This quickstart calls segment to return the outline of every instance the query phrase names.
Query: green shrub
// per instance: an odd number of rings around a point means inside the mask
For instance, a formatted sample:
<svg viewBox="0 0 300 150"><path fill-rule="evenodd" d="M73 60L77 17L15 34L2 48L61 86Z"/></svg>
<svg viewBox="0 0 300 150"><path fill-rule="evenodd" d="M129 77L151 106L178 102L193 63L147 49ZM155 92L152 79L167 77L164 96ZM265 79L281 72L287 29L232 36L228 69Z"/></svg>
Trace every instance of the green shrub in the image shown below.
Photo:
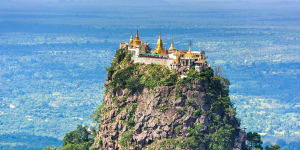
<svg viewBox="0 0 300 150"><path fill-rule="evenodd" d="M190 149L195 150L198 148L198 142L196 138L194 137L196 136L189 136L191 137L187 137L180 145L180 147L186 149L186 148Z"/></svg>
<svg viewBox="0 0 300 150"><path fill-rule="evenodd" d="M130 65L132 66L128 66L122 69L118 69L112 76L112 80L113 79L109 84L109 86L115 89L120 88L125 88L126 82L127 80L125 79L128 79L132 77L134 72L134 65Z"/></svg>
<svg viewBox="0 0 300 150"><path fill-rule="evenodd" d="M197 99L193 98L189 99L187 99L186 102L188 106L195 106L196 104Z"/></svg>
<svg viewBox="0 0 300 150"><path fill-rule="evenodd" d="M123 50L118 50L114 59L110 67L107 68L108 76L109 80L111 80L111 81L107 87L107 89L110 88L116 89L121 88L125 88L129 89L133 93L137 91L141 90L145 87L153 89L154 88L160 85L175 85L177 81L178 77L177 73L171 72L167 67L160 65L150 64L152 65L136 64L130 64L131 56L128 52L126 52Z"/></svg>
<svg viewBox="0 0 300 150"><path fill-rule="evenodd" d="M89 146L89 150L96 150L96 147L95 149L92 145L90 148Z"/></svg>
<svg viewBox="0 0 300 150"><path fill-rule="evenodd" d="M177 126L176 126L174 130L176 134L180 133L181 127L183 126L179 125Z"/></svg>
<svg viewBox="0 0 300 150"><path fill-rule="evenodd" d="M118 64L120 64L122 60L127 56L125 55L129 55L128 51L127 51L124 49L118 49L116 52L115 56L111 64L112 67L113 65L113 67L117 65Z"/></svg>
<svg viewBox="0 0 300 150"><path fill-rule="evenodd" d="M63 139L63 145L72 144L78 144L82 143L87 142L90 140L89 136L89 132L87 131L87 127L85 127L81 125L80 125L76 127L78 128L77 129L66 134Z"/></svg>
<svg viewBox="0 0 300 150"><path fill-rule="evenodd" d="M196 124L195 124L193 128L189 128L188 131L189 132L191 136L186 138L182 143L181 146L182 148L197 149L200 143L205 143L206 141L206 140L204 132L203 125L204 124L198 123Z"/></svg>
<svg viewBox="0 0 300 150"><path fill-rule="evenodd" d="M269 146L271 147L267 146L265 148L265 150L281 150L279 145L276 144L274 145Z"/></svg>
<svg viewBox="0 0 300 150"><path fill-rule="evenodd" d="M89 150L91 145L93 144L89 142L84 142L86 143L76 144L68 144L62 147L61 150Z"/></svg>
<svg viewBox="0 0 300 150"><path fill-rule="evenodd" d="M89 148L93 143L93 139L90 132L88 132L87 127L79 125L78 127L77 125L77 129L66 134L63 139L63 145L62 150L88 150Z"/></svg>
<svg viewBox="0 0 300 150"><path fill-rule="evenodd" d="M127 93L123 98L123 102L126 102L127 98L128 100L129 95Z"/></svg>
<svg viewBox="0 0 300 150"><path fill-rule="evenodd" d="M195 110L194 112L194 116L199 117L201 114L202 113L198 110Z"/></svg>
<svg viewBox="0 0 300 150"><path fill-rule="evenodd" d="M133 118L136 111L137 105L138 104L133 104L129 107L131 107L130 116L130 118Z"/></svg>
<svg viewBox="0 0 300 150"><path fill-rule="evenodd" d="M64 146L63 145L62 150L80 150L85 148L81 147L81 145L77 144L68 144Z"/></svg>
<svg viewBox="0 0 300 150"><path fill-rule="evenodd" d="M104 106L104 104L100 104L100 105L91 115L91 116L95 122L99 123L100 119L101 121L101 117L103 113L103 111L102 113Z"/></svg>
<svg viewBox="0 0 300 150"><path fill-rule="evenodd" d="M137 77L132 77L128 79L127 78L125 88L129 89L132 93L133 93L139 90L143 89L143 86L140 82L139 78Z"/></svg>
<svg viewBox="0 0 300 150"><path fill-rule="evenodd" d="M117 97L113 97L112 100L112 102L117 103L118 100Z"/></svg>
<svg viewBox="0 0 300 150"><path fill-rule="evenodd" d="M140 76L141 82L145 87L151 88L154 88L159 85L175 85L177 81L178 76L176 73L172 72L166 67L161 65L151 64L149 65L144 65L144 67L141 72L141 76L142 74L141 78Z"/></svg>
<svg viewBox="0 0 300 150"><path fill-rule="evenodd" d="M123 60L125 59L128 62L127 58L128 59L126 56L130 56L130 55L126 50L122 49L118 49L116 52L115 56L110 66L106 68L107 74L108 72L107 76L108 80L111 80L112 78L112 76L117 69L118 69L117 67L122 61ZM122 64L124 64L123 62Z"/></svg>
<svg viewBox="0 0 300 150"><path fill-rule="evenodd" d="M103 140L101 136L98 140L98 144L101 145L102 145Z"/></svg>
<svg viewBox="0 0 300 150"><path fill-rule="evenodd" d="M56 149L58 148L54 147L50 146L52 147L48 146L43 149L44 150L58 150Z"/></svg>
<svg viewBox="0 0 300 150"><path fill-rule="evenodd" d="M132 127L135 125L134 119L132 118L131 117L128 121L128 125Z"/></svg>
<svg viewBox="0 0 300 150"><path fill-rule="evenodd" d="M177 75L176 73L172 72L173 73L168 72L166 78L160 82L162 83L160 84L168 86L175 85L177 81L178 76Z"/></svg>
<svg viewBox="0 0 300 150"><path fill-rule="evenodd" d="M248 149L253 149L255 148L262 149L262 145L264 143L261 141L261 137L258 133L254 132L248 132L246 136L247 145Z"/></svg>
<svg viewBox="0 0 300 150"><path fill-rule="evenodd" d="M183 78L178 80L178 84L179 84L183 85L192 83L194 81L202 81L209 82L213 76L214 76L213 71L211 68L207 68L202 71L203 72L198 72L194 69L190 69L189 68L188 73L186 78Z"/></svg>
<svg viewBox="0 0 300 150"><path fill-rule="evenodd" d="M176 92L175 98L177 99L181 97L184 99L188 98L185 96L187 95L185 95L180 92L178 92L177 94Z"/></svg>
<svg viewBox="0 0 300 150"><path fill-rule="evenodd" d="M234 128L229 124L227 124L217 129L214 133L210 134L209 135L209 149L214 150L221 150L228 149L229 146L233 144L234 138L234 134L233 136L234 130Z"/></svg>
<svg viewBox="0 0 300 150"><path fill-rule="evenodd" d="M165 105L159 108L161 112L166 112L167 109L168 111L168 105Z"/></svg>
<svg viewBox="0 0 300 150"><path fill-rule="evenodd" d="M131 130L122 133L120 139L120 145L124 148L128 148L131 143L133 135L133 129L129 129Z"/></svg>

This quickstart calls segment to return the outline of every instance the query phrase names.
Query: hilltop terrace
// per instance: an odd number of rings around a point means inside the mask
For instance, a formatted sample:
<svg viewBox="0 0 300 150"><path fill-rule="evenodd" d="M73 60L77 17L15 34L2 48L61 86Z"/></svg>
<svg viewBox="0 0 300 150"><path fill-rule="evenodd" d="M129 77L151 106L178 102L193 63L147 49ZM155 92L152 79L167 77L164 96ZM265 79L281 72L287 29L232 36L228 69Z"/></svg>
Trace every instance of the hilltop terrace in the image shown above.
<svg viewBox="0 0 300 150"><path fill-rule="evenodd" d="M205 56L205 52L203 51L192 51L191 48L191 42L189 42L189 49L187 50L179 50L174 47L174 44L172 39L171 45L169 49L166 49L163 45L161 35L159 35L156 46L156 48L152 51L149 45L150 44L144 43L142 42L139 37L138 30L136 32L135 39L133 39L132 33L130 39L129 43L120 43L120 49L125 49L129 51L132 55L132 59L134 63L154 64L158 64L163 65L174 71L185 72L189 69L193 67L195 67L196 71L200 72L205 68L210 67L210 66L206 61Z"/></svg>

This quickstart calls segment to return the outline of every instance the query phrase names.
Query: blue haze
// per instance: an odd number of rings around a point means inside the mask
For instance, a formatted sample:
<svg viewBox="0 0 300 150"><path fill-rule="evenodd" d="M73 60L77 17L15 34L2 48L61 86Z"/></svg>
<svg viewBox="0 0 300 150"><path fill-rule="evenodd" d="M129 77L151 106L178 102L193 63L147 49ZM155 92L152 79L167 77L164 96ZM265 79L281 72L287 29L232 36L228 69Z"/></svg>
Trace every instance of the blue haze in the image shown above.
<svg viewBox="0 0 300 150"><path fill-rule="evenodd" d="M253 131L261 133L266 143L278 142L287 149L296 149L286 143L293 142L299 146L300 130L300 101L300 27L300 12L296 5L298 1L290 1L283 4L280 0L273 4L271 0L264 3L252 3L232 1L224 6L222 1L198 3L194 1L189 1L188 5L182 5L181 1L165 1L160 4L157 0L152 3L143 0L131 5L136 9L131 9L128 3L113 4L103 0L103 6L92 0L80 7L80 1L59 1L46 5L48 1L41 3L34 1L26 4L22 1L16 1L1 2L0 15L0 149L40 149L47 145L47 141L54 145L60 146L63 135L73 129L79 124L91 126L96 126L89 116L102 101L103 91L102 87L106 75L105 68L109 65L120 42L128 41L130 33L139 27L141 39L154 46L159 32L162 32L164 44L168 48L173 38L176 48L187 48L187 40L193 40L192 48L204 50L211 64L222 68L221 74L231 80L230 92L232 100L237 108L238 116L242 121L242 126L247 128L247 131ZM32 138L37 145L33 146L28 140Z"/></svg>

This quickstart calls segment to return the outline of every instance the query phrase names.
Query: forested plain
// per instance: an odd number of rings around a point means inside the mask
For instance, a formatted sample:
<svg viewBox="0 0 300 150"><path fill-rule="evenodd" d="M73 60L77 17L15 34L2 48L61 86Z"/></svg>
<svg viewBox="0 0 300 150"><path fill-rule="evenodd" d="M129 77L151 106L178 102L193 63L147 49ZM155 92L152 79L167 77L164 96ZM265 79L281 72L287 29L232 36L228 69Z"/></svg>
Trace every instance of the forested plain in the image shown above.
<svg viewBox="0 0 300 150"><path fill-rule="evenodd" d="M148 12L142 15L132 16L137 19L138 25L128 21L128 16L116 12L87 15L79 15L74 21L74 16L58 14L49 14L47 21L43 15L33 13L24 15L30 20L25 22L19 18L24 16L7 12L2 14L0 28L0 77L0 121L1 145L5 147L23 147L33 148L24 138L28 137L43 136L58 139L53 141L53 145L60 145L64 134L75 129L77 125L96 126L89 115L102 103L103 88L106 72L105 72L121 42L127 42L131 32L135 32L136 28L140 28L140 38L154 47L159 32L161 32L165 48L169 47L171 40L174 40L175 48L182 49L188 49L188 40L192 40L192 49L205 51L211 65L221 67L221 74L231 81L230 96L236 107L238 116L247 130L260 133L265 143L276 142L291 149L299 145L299 106L299 74L300 40L299 19L294 12L288 11L282 14L274 11L262 14L258 12L235 10L209 11L201 10L194 12L179 12L157 17ZM233 18L229 22L224 20L224 16ZM49 145L42 142L40 148ZM115 16L122 16L113 22ZM286 16L290 16L297 19L287 19ZM15 138L8 140L7 135ZM60 24L54 24L50 22L60 22ZM178 19L174 21L175 15ZM40 141L45 141L42 137ZM20 134L24 135L21 139ZM148 17L147 21L144 17Z"/></svg>

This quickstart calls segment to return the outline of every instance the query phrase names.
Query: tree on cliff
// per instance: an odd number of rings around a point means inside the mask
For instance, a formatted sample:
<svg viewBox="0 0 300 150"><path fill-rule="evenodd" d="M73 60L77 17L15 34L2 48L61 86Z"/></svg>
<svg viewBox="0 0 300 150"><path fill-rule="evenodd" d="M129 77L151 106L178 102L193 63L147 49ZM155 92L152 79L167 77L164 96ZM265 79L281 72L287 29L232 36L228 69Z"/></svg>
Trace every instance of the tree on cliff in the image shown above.
<svg viewBox="0 0 300 150"><path fill-rule="evenodd" d="M276 144L274 145L269 146L271 147L267 146L266 146L265 150L280 150L280 146Z"/></svg>
<svg viewBox="0 0 300 150"><path fill-rule="evenodd" d="M261 141L261 137L258 133L254 132L248 132L246 136L246 142L248 149L254 149L254 148L258 149L262 149L262 146L263 142Z"/></svg>
<svg viewBox="0 0 300 150"><path fill-rule="evenodd" d="M93 141L93 137L91 136L91 132L88 131L87 127L80 125L76 127L78 128L77 129L66 134L63 139L63 145L62 150L88 150L91 145L92 145Z"/></svg>

